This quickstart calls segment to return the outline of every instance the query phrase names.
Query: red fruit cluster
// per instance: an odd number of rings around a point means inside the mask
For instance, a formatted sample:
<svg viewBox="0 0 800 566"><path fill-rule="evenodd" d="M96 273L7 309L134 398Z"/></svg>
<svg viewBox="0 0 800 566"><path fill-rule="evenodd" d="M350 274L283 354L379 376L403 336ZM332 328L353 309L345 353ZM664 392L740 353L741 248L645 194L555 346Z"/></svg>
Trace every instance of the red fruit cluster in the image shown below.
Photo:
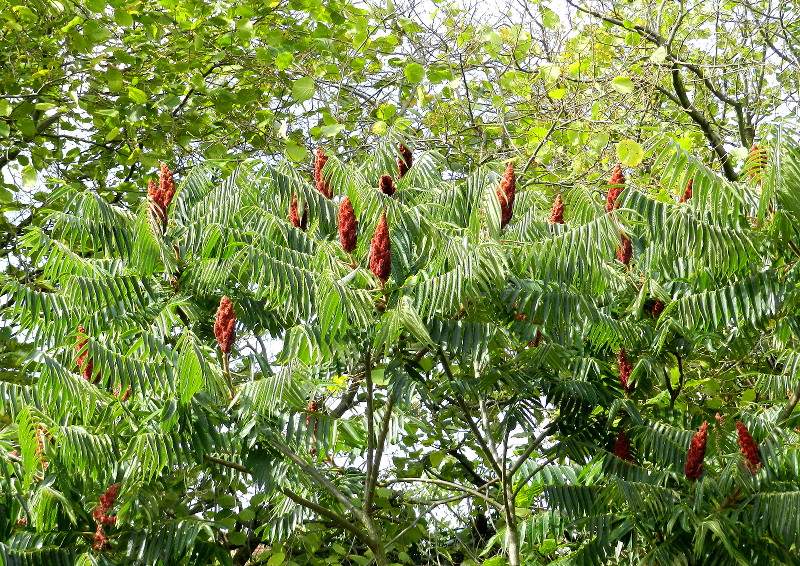
<svg viewBox="0 0 800 566"><path fill-rule="evenodd" d="M691 441L687 456L687 461L685 465L685 476L690 479L695 479L699 478L703 470L703 460L705 455L707 438L707 423L705 420Z"/></svg>
<svg viewBox="0 0 800 566"><path fill-rule="evenodd" d="M756 474L759 470L761 465L757 444L743 423L737 420L736 425L738 436L738 442L741 454L745 457L745 465L752 474Z"/></svg>
<svg viewBox="0 0 800 566"><path fill-rule="evenodd" d="M656 300L653 305L651 310L651 314L653 318L659 318L665 307L664 303L660 300Z"/></svg>
<svg viewBox="0 0 800 566"><path fill-rule="evenodd" d="M633 462L631 454L631 447L630 442L624 430L620 430L615 446L614 453L616 457L629 462Z"/></svg>
<svg viewBox="0 0 800 566"><path fill-rule="evenodd" d="M79 324L78 327L78 339L74 350L79 353L77 360L78 369L85 380L94 384L100 383L100 372L93 378L93 359L87 359L88 355L88 351L85 350L81 352L86 345L88 341L85 334L85 330L83 326Z"/></svg>
<svg viewBox="0 0 800 566"><path fill-rule="evenodd" d="M693 185L693 178L688 181L686 188L682 197L679 202L682 203L686 202L690 199L691 199L693 195L692 191Z"/></svg>
<svg viewBox="0 0 800 566"><path fill-rule="evenodd" d="M318 403L316 399L314 397L308 404L306 408L306 410L310 413L316 412L318 408ZM310 423L311 415L307 413L306 418L306 425L307 427Z"/></svg>
<svg viewBox="0 0 800 566"><path fill-rule="evenodd" d="M626 235L621 235L622 242L621 246L617 248L616 252L616 256L619 261L628 266L632 257L632 244L630 239Z"/></svg>
<svg viewBox="0 0 800 566"><path fill-rule="evenodd" d="M390 251L391 247L388 227L385 213L383 213L375 230L370 247L370 263L369 268L378 279L383 283L387 281L391 272L391 255Z"/></svg>
<svg viewBox="0 0 800 566"><path fill-rule="evenodd" d="M160 169L159 185L157 187L152 180L148 180L148 199L151 204L151 209L154 215L158 217L164 227L166 226L167 218L167 209L173 198L175 191L173 174L168 168L166 164L162 163Z"/></svg>
<svg viewBox="0 0 800 566"><path fill-rule="evenodd" d="M314 177L317 190L328 199L331 199L333 195L330 185L323 177L322 170L328 158L324 153L321 147L318 147L316 153L314 165Z"/></svg>
<svg viewBox="0 0 800 566"><path fill-rule="evenodd" d="M116 387L112 394L113 394L113 396L118 398L122 401L125 401L129 399L131 394L131 389L129 386L126 390L121 396L120 394L121 388L121 384L120 386Z"/></svg>
<svg viewBox="0 0 800 566"><path fill-rule="evenodd" d="M393 195L396 189L395 188L393 180L391 176L387 174L385 174L380 177L379 185L379 189L385 194L389 196Z"/></svg>
<svg viewBox="0 0 800 566"><path fill-rule="evenodd" d="M629 383L629 379L633 369L633 365L629 362L625 348L620 348L618 355L619 377L620 384L627 394L633 390Z"/></svg>
<svg viewBox="0 0 800 566"><path fill-rule="evenodd" d="M618 199L624 188L625 178L620 164L617 164L613 170L609 182L610 186L607 195L606 211L608 212L618 209L619 207Z"/></svg>
<svg viewBox="0 0 800 566"><path fill-rule="evenodd" d="M232 345L235 341L235 323L236 319L232 301L227 296L223 296L220 302L216 315L216 319L214 327L214 335L222 351L226 353L230 353Z"/></svg>
<svg viewBox="0 0 800 566"><path fill-rule="evenodd" d="M345 197L340 204L338 214L338 227L341 245L344 251L350 253L356 248L357 238L357 223L353 207L349 197Z"/></svg>
<svg viewBox="0 0 800 566"><path fill-rule="evenodd" d="M398 180L402 178L408 171L412 165L413 161L413 155L410 149L403 144L401 142L398 146L398 151L400 155L397 160L398 168Z"/></svg>
<svg viewBox="0 0 800 566"><path fill-rule="evenodd" d="M500 204L501 214L501 228L510 222L513 214L513 207L515 199L516 187L516 178L513 163L509 162L500 183L499 188L495 190Z"/></svg>
<svg viewBox="0 0 800 566"><path fill-rule="evenodd" d="M108 515L108 512L113 506L118 494L120 484L116 483L109 487L103 495L99 499L100 503L93 510L93 516L97 523L97 529L94 538L94 550L101 550L105 548L111 548L104 531L104 526L111 526L115 525L117 518Z"/></svg>
<svg viewBox="0 0 800 566"><path fill-rule="evenodd" d="M308 207L306 202L302 217L300 217L298 209L298 199L296 194L294 194L293 199L290 205L290 211L287 218L294 227L299 228L304 231L307 229L308 213Z"/></svg>
<svg viewBox="0 0 800 566"><path fill-rule="evenodd" d="M552 206L549 221L551 223L556 223L563 224L564 222L563 218L564 208L564 204L560 193L556 198Z"/></svg>

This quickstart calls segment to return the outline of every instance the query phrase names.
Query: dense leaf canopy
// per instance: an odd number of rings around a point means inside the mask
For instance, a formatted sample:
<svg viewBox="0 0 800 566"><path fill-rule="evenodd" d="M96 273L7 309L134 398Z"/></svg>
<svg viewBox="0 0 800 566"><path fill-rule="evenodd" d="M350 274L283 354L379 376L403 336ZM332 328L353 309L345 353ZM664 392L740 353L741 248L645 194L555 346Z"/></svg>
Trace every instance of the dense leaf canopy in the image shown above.
<svg viewBox="0 0 800 566"><path fill-rule="evenodd" d="M10 565L481 564L799 564L800 518L798 260L800 256L800 131L792 119L775 119L795 78L789 7L722 5L713 25L706 4L652 8L636 1L623 9L579 3L566 16L536 2L502 28L479 24L460 9L444 5L431 26L409 6L374 8L332 3L214 4L192 1L123 3L99 1L4 7L0 132L11 141L1 164L8 167L2 321L6 339L0 383L0 563ZM751 52L720 37L736 21L752 24ZM718 60L710 64L697 40L715 42Z"/></svg>

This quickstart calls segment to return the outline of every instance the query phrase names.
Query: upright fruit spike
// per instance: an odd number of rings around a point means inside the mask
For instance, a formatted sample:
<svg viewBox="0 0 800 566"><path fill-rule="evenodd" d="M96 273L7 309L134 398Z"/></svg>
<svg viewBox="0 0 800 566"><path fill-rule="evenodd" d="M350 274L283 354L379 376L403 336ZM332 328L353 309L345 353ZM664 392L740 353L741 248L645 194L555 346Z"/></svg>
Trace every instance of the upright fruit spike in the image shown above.
<svg viewBox="0 0 800 566"><path fill-rule="evenodd" d="M549 221L550 223L554 223L563 224L564 222L563 218L564 208L564 204L560 193L556 198L552 206Z"/></svg>
<svg viewBox="0 0 800 566"><path fill-rule="evenodd" d="M501 179L499 187L496 191L500 205L501 211L501 228L509 223L513 215L513 207L515 199L516 187L516 178L513 163L509 162Z"/></svg>
<svg viewBox="0 0 800 566"><path fill-rule="evenodd" d="M398 173L397 178L400 179L406 174L412 165L413 161L413 155L410 149L403 144L401 142L398 146L398 151L400 155L397 160L398 168Z"/></svg>
<svg viewBox="0 0 800 566"><path fill-rule="evenodd" d="M216 315L216 319L214 327L214 334L220 348L225 353L230 353L232 346L235 341L235 325L236 319L232 301L227 296L223 296L220 302Z"/></svg>
<svg viewBox="0 0 800 566"><path fill-rule="evenodd" d="M333 195L329 182L325 181L322 172L324 166L328 159L321 147L318 147L316 152L314 166L314 177L317 190L328 199L331 199Z"/></svg>
<svg viewBox="0 0 800 566"><path fill-rule="evenodd" d="M99 383L101 377L99 371L93 380L93 361L90 357L87 361L88 352L86 351L81 352L88 342L83 325L78 324L78 337L75 348L75 351L80 353L77 359L77 364L83 378L88 382L95 384Z"/></svg>
<svg viewBox="0 0 800 566"><path fill-rule="evenodd" d="M628 266L632 257L632 244L630 239L626 235L621 235L622 245L616 249L616 256L619 261Z"/></svg>
<svg viewBox="0 0 800 566"><path fill-rule="evenodd" d="M703 461L706 449L707 433L707 423L705 420L700 428L696 433L691 441L687 456L687 461L685 465L685 474L688 479L695 479L699 478L703 470Z"/></svg>
<svg viewBox="0 0 800 566"><path fill-rule="evenodd" d="M607 195L606 211L608 212L618 209L619 207L618 199L624 188L625 178L620 164L617 164L613 170L609 182L610 186Z"/></svg>
<svg viewBox="0 0 800 566"><path fill-rule="evenodd" d="M679 202L682 203L686 202L690 199L691 199L693 195L692 191L693 185L693 178L688 181L686 188L682 197Z"/></svg>
<svg viewBox="0 0 800 566"><path fill-rule="evenodd" d="M737 420L736 425L738 436L738 442L741 454L745 457L745 465L752 474L756 474L759 470L761 465L757 444L743 423Z"/></svg>
<svg viewBox="0 0 800 566"><path fill-rule="evenodd" d="M157 185L151 180L148 181L148 192L147 194L152 213L161 221L163 229L166 227L167 219L167 209L173 198L175 193L173 173L169 169L166 164L160 163L160 169L159 184Z"/></svg>
<svg viewBox="0 0 800 566"><path fill-rule="evenodd" d="M391 176L387 174L385 174L380 177L379 185L379 189L385 194L389 196L393 195L396 189L395 190L394 182Z"/></svg>
<svg viewBox="0 0 800 566"><path fill-rule="evenodd" d="M614 453L616 457L629 462L633 462L630 451L631 449L630 442L624 430L620 430L615 445Z"/></svg>
<svg viewBox="0 0 800 566"><path fill-rule="evenodd" d="M161 199L161 203L166 216L166 210L173 198L175 191L173 174L165 163L161 163L160 167L159 190L162 196Z"/></svg>
<svg viewBox="0 0 800 566"><path fill-rule="evenodd" d="M93 516L97 523L97 529L94 538L94 550L102 550L106 548L110 548L109 540L104 531L104 526L112 526L116 524L117 516L108 516L108 511L113 507L121 484L117 483L110 486L104 494L99 499L99 505L95 506L93 510Z"/></svg>
<svg viewBox="0 0 800 566"><path fill-rule="evenodd" d="M290 210L287 218L294 227L299 228L304 231L307 229L308 211L308 207L307 202L304 206L304 210L301 218L298 210L298 200L296 192L290 205Z"/></svg>
<svg viewBox="0 0 800 566"><path fill-rule="evenodd" d="M371 241L370 252L370 269L377 278L383 283L387 281L391 272L391 248L389 231L385 213L383 213L375 230L374 235Z"/></svg>
<svg viewBox="0 0 800 566"><path fill-rule="evenodd" d="M629 383L629 379L633 369L633 365L629 362L625 348L620 348L618 355L619 377L620 384L627 394L633 390Z"/></svg>
<svg viewBox="0 0 800 566"><path fill-rule="evenodd" d="M338 215L338 227L340 240L343 250L349 253L355 250L357 241L357 223L352 204L349 197L345 197L340 204Z"/></svg>

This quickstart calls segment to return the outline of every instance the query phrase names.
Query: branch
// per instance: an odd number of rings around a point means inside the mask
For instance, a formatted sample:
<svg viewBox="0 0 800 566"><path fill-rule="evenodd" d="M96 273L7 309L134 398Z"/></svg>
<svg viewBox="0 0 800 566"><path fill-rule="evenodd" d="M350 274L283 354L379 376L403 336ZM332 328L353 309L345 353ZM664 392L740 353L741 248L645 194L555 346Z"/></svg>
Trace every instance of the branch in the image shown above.
<svg viewBox="0 0 800 566"><path fill-rule="evenodd" d="M329 509L304 498L287 488L280 488L280 491L287 497L296 503L313 511L320 515L329 519L339 527L351 533L372 549L378 543L366 533L366 532Z"/></svg>
<svg viewBox="0 0 800 566"><path fill-rule="evenodd" d="M540 435L534 439L534 440L526 449L513 466L509 474L513 477L513 476L536 449L541 445L545 438L549 435L551 429L555 424L555 420L547 425Z"/></svg>
<svg viewBox="0 0 800 566"><path fill-rule="evenodd" d="M447 481L431 478L398 478L381 484L386 486L398 483L428 483L443 486L455 491L460 491L471 495L484 501L498 510L502 511L503 507L499 502L480 492L471 488ZM500 480L496 479L487 483L484 487L488 487Z"/></svg>
<svg viewBox="0 0 800 566"><path fill-rule="evenodd" d="M366 468L366 483L365 488L368 488L375 466L375 443L374 420L374 384L372 379L371 366L371 353L368 351L365 357L365 369L367 389L366 409L367 429L367 440L368 446ZM368 499L371 499L368 489L365 489L363 510L369 515L371 509L366 504Z"/></svg>
<svg viewBox="0 0 800 566"><path fill-rule="evenodd" d="M306 461L296 454L287 446L278 440L271 434L268 433L266 435L271 443L285 456L299 467L338 500L362 522L366 519L364 513L356 507L350 499L343 493L328 479Z"/></svg>
<svg viewBox="0 0 800 566"><path fill-rule="evenodd" d="M455 395L455 401L461 410L470 429L487 458L492 468L498 476L502 476L503 472L499 464L495 459L486 442L472 418L470 412L461 395ZM455 381L452 371L443 350L440 348L438 354L446 375L451 383Z"/></svg>
<svg viewBox="0 0 800 566"><path fill-rule="evenodd" d="M370 515L374 498L381 461L389 428L393 406L393 399L390 395L387 401L376 448L376 452L374 457L372 470L367 476L367 480L365 488L365 496L363 506L364 512Z"/></svg>

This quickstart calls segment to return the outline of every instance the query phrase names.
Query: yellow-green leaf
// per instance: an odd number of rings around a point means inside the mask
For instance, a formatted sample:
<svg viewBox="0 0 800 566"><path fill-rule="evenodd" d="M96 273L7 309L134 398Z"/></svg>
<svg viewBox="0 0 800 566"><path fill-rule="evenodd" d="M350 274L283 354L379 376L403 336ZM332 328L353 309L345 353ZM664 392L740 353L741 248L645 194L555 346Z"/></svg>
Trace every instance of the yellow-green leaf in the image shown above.
<svg viewBox="0 0 800 566"><path fill-rule="evenodd" d="M618 76L611 81L611 85L614 90L621 94L630 94L634 89L634 84L629 77L622 76Z"/></svg>
<svg viewBox="0 0 800 566"><path fill-rule="evenodd" d="M628 167L635 167L641 164L644 156L644 152L642 146L638 143L632 140L627 139L619 142L616 148L616 154L620 163Z"/></svg>

